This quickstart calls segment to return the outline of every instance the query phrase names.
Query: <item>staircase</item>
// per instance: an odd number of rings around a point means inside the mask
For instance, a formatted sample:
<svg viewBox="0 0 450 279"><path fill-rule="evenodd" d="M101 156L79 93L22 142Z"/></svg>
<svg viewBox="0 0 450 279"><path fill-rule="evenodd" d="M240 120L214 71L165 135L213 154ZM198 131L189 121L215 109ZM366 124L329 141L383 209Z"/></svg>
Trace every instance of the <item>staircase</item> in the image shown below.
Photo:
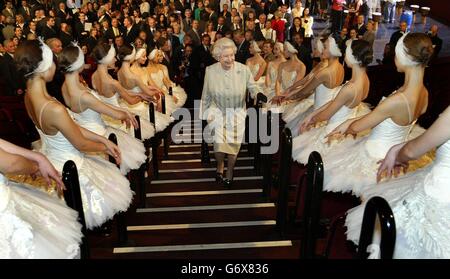
<svg viewBox="0 0 450 279"><path fill-rule="evenodd" d="M173 144L169 147L168 158L161 160L158 180L147 181L147 199L145 208L130 208L127 214L127 227L129 243L121 247L116 244L117 237L114 233L109 237L89 235L92 258L204 259L294 259L299 257L299 242L297 237L290 235L283 239L276 230L276 205L262 196L262 176L255 175L253 157L249 155L246 144L242 145L235 169L232 189L227 189L215 182L215 162L212 146L210 144L211 164L201 164L200 144ZM194 121L181 123L194 128ZM200 130L190 130L194 133L200 133ZM193 136L184 134L183 138ZM162 145L159 154L163 153Z"/></svg>

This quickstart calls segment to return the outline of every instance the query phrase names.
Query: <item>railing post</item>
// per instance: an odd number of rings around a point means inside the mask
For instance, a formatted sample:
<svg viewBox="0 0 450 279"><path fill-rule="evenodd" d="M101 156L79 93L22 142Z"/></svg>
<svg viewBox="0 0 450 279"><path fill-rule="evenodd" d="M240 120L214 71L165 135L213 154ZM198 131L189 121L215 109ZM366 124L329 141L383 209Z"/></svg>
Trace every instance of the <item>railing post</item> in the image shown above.
<svg viewBox="0 0 450 279"><path fill-rule="evenodd" d="M303 224L304 230L304 241L302 241L301 250L301 258L306 258L311 259L315 257L316 240L318 236L320 213L323 185L323 181L324 175L322 158L318 152L314 151L309 156L306 175L307 183L306 193L304 199L304 220Z"/></svg>
<svg viewBox="0 0 450 279"><path fill-rule="evenodd" d="M392 259L394 251L396 238L396 229L394 215L389 205L386 200L378 196L374 196L366 204L364 212L360 236L358 252L358 258L366 260L369 255L366 248L372 243L376 219L377 214L380 223L381 229L380 255L382 259Z"/></svg>
<svg viewBox="0 0 450 279"><path fill-rule="evenodd" d="M89 245L87 235L87 230L84 213L80 187L79 183L77 167L73 161L69 160L64 164L62 174L62 179L65 185L66 189L64 192L64 198L68 206L78 212L79 220L80 224L82 225L81 230L83 236L82 238L82 242L80 246L80 255L81 259L89 259L90 257Z"/></svg>
<svg viewBox="0 0 450 279"><path fill-rule="evenodd" d="M146 203L146 188L145 173L148 169L148 160L147 158L147 162L141 165L138 170L138 175L139 187L136 187L136 192L138 192L140 207L145 207ZM139 124L139 127L135 128L135 138L139 140L141 140L141 131L140 118L139 116L135 116L136 120ZM153 117L154 120L154 110L153 112L151 108L150 111L150 120Z"/></svg>
<svg viewBox="0 0 450 279"><path fill-rule="evenodd" d="M267 198L268 197L270 196L272 179L271 178L271 173L272 155L270 154L264 154L263 157L262 161L263 169L263 196ZM267 132L271 131L272 119L272 112L269 110L267 110ZM263 145L268 146L272 143L271 142L267 142L269 143L267 143Z"/></svg>
<svg viewBox="0 0 450 279"><path fill-rule="evenodd" d="M126 244L128 240L127 229L125 217L125 212L119 212L116 216L117 223L118 241L119 246L126 245ZM117 145L118 144L116 135L113 133L111 133L108 138L110 141ZM110 155L109 156L109 161L114 164L115 164L119 167L120 166L116 163L115 158Z"/></svg>
<svg viewBox="0 0 450 279"><path fill-rule="evenodd" d="M282 132L282 139L280 159L279 184L278 191L277 214L277 228L279 231L281 236L284 236L286 232L287 219L288 213L288 185L290 177L292 146L292 136L291 132L288 128L284 128Z"/></svg>
<svg viewBox="0 0 450 279"><path fill-rule="evenodd" d="M204 134L202 132L201 154L201 162L204 164L210 164L210 157L208 144L206 142L204 138ZM205 131L206 125L207 127L207 122L206 120L202 120L202 131Z"/></svg>
<svg viewBox="0 0 450 279"><path fill-rule="evenodd" d="M158 159L157 152L159 140L159 131L157 134L155 130L155 136L151 139L152 157L153 176L158 179L159 174ZM150 102L149 105L150 121L153 125L154 124L156 130L155 111L154 104ZM165 110L165 101L164 103L163 110ZM164 97L163 95L162 98Z"/></svg>

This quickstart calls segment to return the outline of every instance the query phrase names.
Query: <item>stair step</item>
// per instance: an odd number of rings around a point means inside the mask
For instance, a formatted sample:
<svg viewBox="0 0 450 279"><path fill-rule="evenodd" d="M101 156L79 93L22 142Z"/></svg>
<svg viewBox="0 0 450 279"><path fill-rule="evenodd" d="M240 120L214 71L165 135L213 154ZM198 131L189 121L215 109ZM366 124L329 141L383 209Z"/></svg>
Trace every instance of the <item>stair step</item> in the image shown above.
<svg viewBox="0 0 450 279"><path fill-rule="evenodd" d="M227 190L220 184L214 183L207 181L208 182L185 183L180 183L158 184L153 184L149 181L147 184L147 193L170 192L176 192L199 191ZM232 188L233 190L244 189L262 189L262 180L238 180L233 182ZM210 178L215 175L212 174L208 177Z"/></svg>
<svg viewBox="0 0 450 279"><path fill-rule="evenodd" d="M239 190L227 190L205 191L197 191L177 192L173 192L151 193L146 193L148 198L152 197L175 196L188 196L209 195L221 195L232 194L253 193L262 193L262 189L243 189Z"/></svg>
<svg viewBox="0 0 450 279"><path fill-rule="evenodd" d="M184 160L162 160L161 163L164 164L169 164L190 163L201 163L201 159L188 159ZM238 156L237 161L250 161L254 159L253 157L239 157ZM215 159L213 158L210 159L212 160L210 161L215 162Z"/></svg>
<svg viewBox="0 0 450 279"><path fill-rule="evenodd" d="M138 208L135 213L141 213L162 212L168 212L191 211L215 210L241 209L258 208L274 208L276 204L272 203L247 203L243 204L236 203L232 204L208 205L186 206L157 207L149 208Z"/></svg>
<svg viewBox="0 0 450 279"><path fill-rule="evenodd" d="M191 223L214 222L236 221L255 220L259 220L274 219L276 214L274 205L265 207L228 208L222 209L213 208L208 210L202 210L202 207L198 210L183 211L181 215L176 211L148 212L141 212L130 214L127 220L127 225L153 225L165 223L176 224L186 222L187 219Z"/></svg>
<svg viewBox="0 0 450 279"><path fill-rule="evenodd" d="M260 221L249 221L227 222L201 223L196 223L174 224L152 225L127 226L127 231L143 231L164 230L187 229L213 228L236 227L262 226L269 225L276 225L276 220L262 220Z"/></svg>
<svg viewBox="0 0 450 279"><path fill-rule="evenodd" d="M162 180L157 180L151 181L152 185L158 184L162 184L181 183L188 183L207 182L215 182L215 178L195 178L193 179L182 179ZM250 176L246 177L234 177L234 181L240 181L257 180L261 180L264 178L261 176Z"/></svg>
<svg viewBox="0 0 450 279"><path fill-rule="evenodd" d="M288 240L283 240L281 241L274 241L252 242L223 243L202 244L186 245L178 245L156 246L134 247L126 247L114 248L113 253L117 254L120 253L144 253L157 252L180 251L207 250L239 249L252 248L280 247L288 247L292 246L292 241Z"/></svg>
<svg viewBox="0 0 450 279"><path fill-rule="evenodd" d="M163 207L184 205L185 206L213 205L227 204L238 203L258 203L263 200L260 193L244 193L242 194L214 195L206 196L187 196L165 197L157 197L147 198L147 207Z"/></svg>

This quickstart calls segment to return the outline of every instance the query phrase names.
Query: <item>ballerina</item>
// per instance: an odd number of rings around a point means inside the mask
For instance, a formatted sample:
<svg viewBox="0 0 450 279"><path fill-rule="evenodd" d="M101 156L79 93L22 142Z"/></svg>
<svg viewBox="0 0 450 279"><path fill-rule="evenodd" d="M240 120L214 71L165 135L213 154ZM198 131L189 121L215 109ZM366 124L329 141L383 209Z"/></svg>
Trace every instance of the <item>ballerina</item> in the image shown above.
<svg viewBox="0 0 450 279"><path fill-rule="evenodd" d="M284 46L282 43L278 42L274 44L273 53L275 57L275 59L269 62L267 66L267 70L265 82L265 88L264 92L267 97L269 102L276 94L275 93L275 85L277 80L278 72L278 68L280 64L286 61L285 57L284 56Z"/></svg>
<svg viewBox="0 0 450 279"><path fill-rule="evenodd" d="M141 135L143 140L148 139L153 137L155 133L155 129L149 121L148 111L145 106L145 103L141 100L152 100L153 98L141 93L137 94L131 93L127 90L116 80L111 77L108 72L108 68L113 66L115 64L116 60L115 56L116 54L114 46L110 46L107 44L100 43L93 49L92 54L98 64L97 69L92 76L92 84L93 88L99 95L103 101L117 108L122 108L130 111L140 116ZM126 129L122 122L103 115L104 120L108 125L118 129L124 130L134 136L134 129Z"/></svg>
<svg viewBox="0 0 450 279"><path fill-rule="evenodd" d="M166 96L166 105L168 109L169 115L177 109L182 107L186 101L187 96L183 88L177 86L170 80L168 70L165 65L161 64L164 58L162 51L157 49L153 49L150 53L148 57L149 62L147 68L150 79L152 79L156 85ZM172 89L172 98L169 94Z"/></svg>
<svg viewBox="0 0 450 279"><path fill-rule="evenodd" d="M295 83L303 79L306 72L306 68L304 64L298 59L297 55L298 51L288 42L284 42L284 55L287 61L281 63L278 69L277 79L275 87L276 96L281 96L289 88ZM309 99L306 99L297 104L298 103L291 103L280 106L278 106L279 111L283 112L286 110L292 110L294 106L298 110L306 111L309 107L313 105L313 101Z"/></svg>
<svg viewBox="0 0 450 279"><path fill-rule="evenodd" d="M369 135L355 140L347 139L345 143L341 143L338 148L334 149L323 156L325 169L324 190L328 191L343 192L351 192L358 197L367 185L376 183L377 162L384 158L390 147L403 142L407 139L418 117L426 111L428 100L428 92L423 83L424 69L428 62L433 50L430 39L425 34L415 33L409 33L400 39L395 49L397 70L405 73L405 84L388 97L383 99L373 111L364 116L347 120L337 127L329 136L330 141L335 137L339 138L348 135L355 136L364 131L372 129ZM428 160L424 160L425 165Z"/></svg>
<svg viewBox="0 0 450 279"><path fill-rule="evenodd" d="M345 61L348 67L352 69L352 79L342 86L334 99L308 115L300 126L300 135L293 139L293 147L292 158L302 164L306 164L308 160L309 154L313 151L319 152L322 156L328 152L331 148L339 148L339 146L332 146L326 140L326 136L338 126L348 119L364 115L370 112L368 106L361 102L367 97L369 90L370 82L366 72L366 67L373 59L373 52L370 44L362 40L353 41L346 50ZM317 124L325 121L328 123L324 126L314 128Z"/></svg>
<svg viewBox="0 0 450 279"><path fill-rule="evenodd" d="M258 44L254 41L253 40L250 44L249 50L251 55L253 55L251 58L247 59L246 64L250 69L254 78L254 81L259 84L259 85L262 89L264 86L265 80L265 76L263 76L264 73L266 69L267 64L260 54L261 50L258 46Z"/></svg>
<svg viewBox="0 0 450 279"><path fill-rule="evenodd" d="M396 226L396 238L393 258L423 259L440 258L450 258L450 236L448 232L450 228L450 220L447 213L450 209L450 193L449 189L450 179L450 131L448 123L450 122L450 107L447 107L431 127L420 136L408 142L398 144L391 148L382 162L378 172L378 180L382 178L386 171L388 179L394 173L400 173L399 169L405 168L411 160L415 160L436 147L436 160L425 168L412 172L400 177L385 181L376 185L372 185L362 194L362 199L366 201L374 196L380 196L387 200L393 212ZM348 211L346 222L348 240L358 243L365 203ZM379 237L380 228L376 226L375 237L375 246Z"/></svg>
<svg viewBox="0 0 450 279"><path fill-rule="evenodd" d="M147 60L146 49L138 49L136 52L136 58L133 64L131 65L130 70L132 77L140 80L139 84L143 83L145 87L146 86L151 86L155 88L163 94L157 87L153 80L149 77L147 70L144 65L145 65ZM155 110L155 127L157 132L162 131L174 121L174 118L169 115L167 108L171 98L165 98L166 106L166 114L161 113L161 102L155 102L156 106L159 111ZM144 117L148 117L148 105L142 106L143 113ZM132 88L132 92L139 93L141 90L139 86L136 86ZM122 51L129 51L129 49L122 49Z"/></svg>
<svg viewBox="0 0 450 279"><path fill-rule="evenodd" d="M84 210L87 228L91 229L101 225L106 221L112 218L116 213L127 210L131 202L133 194L128 181L114 164L98 157L85 156L83 152L104 152L114 157L117 163L121 162L120 151L117 146L105 138L87 130L79 126L74 122L65 106L60 103L48 94L45 84L53 78L56 66L53 62L53 53L47 45L39 41L25 41L17 48L14 58L19 71L23 73L26 79L27 93L24 97L26 109L41 137L41 144L40 151L47 157L57 170L61 172L66 161L71 160L77 165Z"/></svg>
<svg viewBox="0 0 450 279"><path fill-rule="evenodd" d="M103 136L108 137L109 134L114 133L117 137L118 145L120 149L122 157L120 168L122 174L126 174L131 169L137 169L146 161L145 150L143 143L123 131L106 125L102 119L101 114L109 115L108 116L125 122L127 127L133 126L138 128L138 124L135 119L133 114L125 110L103 103L97 93L80 82L79 73L83 70L84 58L84 54L78 46L72 45L65 48L58 56L58 65L65 74L65 81L62 88L63 96L65 103L70 108L77 123L84 128Z"/></svg>
<svg viewBox="0 0 450 279"><path fill-rule="evenodd" d="M57 192L61 193L65 188L58 173L45 156L39 153L25 149L0 139L0 259L32 259L55 258L66 259L79 257L79 246L82 240L81 226L78 222L78 213L67 206L64 200L58 198L36 188L27 183L19 183L8 180L4 175L13 176L17 175L30 177L29 182L37 183L31 179L37 175L44 177L43 186L53 188L52 183L56 184Z"/></svg>
<svg viewBox="0 0 450 279"><path fill-rule="evenodd" d="M326 67L323 67L325 64L319 64L318 69L310 74L287 89L283 95L278 96L272 100L273 103L278 104L289 101L299 102L309 97L310 99L314 98L314 105L307 110L303 110L303 105L300 105L299 110L295 109L286 110L284 119L289 120L286 125L291 131L294 137L298 135L299 131L298 126L304 119L308 115L330 101L334 98L344 79L344 67L339 63L339 59L342 55L333 37L329 36L321 39L323 45L322 58L328 60Z"/></svg>

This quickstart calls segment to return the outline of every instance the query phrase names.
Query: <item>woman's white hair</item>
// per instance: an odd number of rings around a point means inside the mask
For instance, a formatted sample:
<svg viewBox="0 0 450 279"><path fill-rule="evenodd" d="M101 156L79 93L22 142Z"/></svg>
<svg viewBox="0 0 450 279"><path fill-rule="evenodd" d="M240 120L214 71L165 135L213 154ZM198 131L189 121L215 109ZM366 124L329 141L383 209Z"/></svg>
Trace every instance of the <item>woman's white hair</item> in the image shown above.
<svg viewBox="0 0 450 279"><path fill-rule="evenodd" d="M254 52L259 53L261 52L261 50L256 42L256 41L253 40L251 43L251 44L253 48Z"/></svg>
<svg viewBox="0 0 450 279"><path fill-rule="evenodd" d="M231 39L224 37L215 42L213 46L212 52L212 56L217 60L219 60L222 54L225 49L230 48L232 49L234 54L236 54L237 50L237 48L233 41Z"/></svg>

